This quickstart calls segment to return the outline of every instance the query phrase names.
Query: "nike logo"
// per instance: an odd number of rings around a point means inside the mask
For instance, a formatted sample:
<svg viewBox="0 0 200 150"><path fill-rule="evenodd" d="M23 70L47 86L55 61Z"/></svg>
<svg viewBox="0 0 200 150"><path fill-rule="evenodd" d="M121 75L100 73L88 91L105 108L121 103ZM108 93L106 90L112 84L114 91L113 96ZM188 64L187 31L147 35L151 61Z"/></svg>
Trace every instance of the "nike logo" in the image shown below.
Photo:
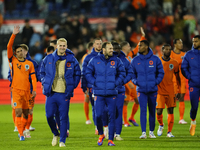
<svg viewBox="0 0 200 150"><path fill-rule="evenodd" d="M194 57L190 58L193 59L194 59Z"/></svg>
<svg viewBox="0 0 200 150"><path fill-rule="evenodd" d="M97 62L97 64L100 64L100 62Z"/></svg>
<svg viewBox="0 0 200 150"><path fill-rule="evenodd" d="M116 97L112 98L115 99L116 99Z"/></svg>
<svg viewBox="0 0 200 150"><path fill-rule="evenodd" d="M64 100L67 101L68 101L68 99Z"/></svg>
<svg viewBox="0 0 200 150"><path fill-rule="evenodd" d="M51 62L48 63L51 64Z"/></svg>
<svg viewBox="0 0 200 150"><path fill-rule="evenodd" d="M139 62L138 65L140 64Z"/></svg>

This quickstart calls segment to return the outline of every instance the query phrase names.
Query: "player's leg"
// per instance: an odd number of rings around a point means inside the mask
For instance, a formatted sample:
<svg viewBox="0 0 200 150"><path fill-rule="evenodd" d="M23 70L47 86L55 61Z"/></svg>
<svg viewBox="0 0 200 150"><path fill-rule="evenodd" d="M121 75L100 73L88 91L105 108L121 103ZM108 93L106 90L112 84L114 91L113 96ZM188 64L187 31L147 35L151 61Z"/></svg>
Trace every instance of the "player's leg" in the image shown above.
<svg viewBox="0 0 200 150"><path fill-rule="evenodd" d="M147 104L148 98L146 94L138 92L138 94L137 94L140 106L140 122L142 133L143 134L139 137L142 139L146 138L146 127L147 117L146 119L147 111Z"/></svg>
<svg viewBox="0 0 200 150"><path fill-rule="evenodd" d="M98 134L98 131L96 125L97 127L96 118L95 120L96 116L95 113L96 113L94 104L94 100L92 90L92 88L89 88L89 99L92 106L92 112L93 120L95 127L95 134Z"/></svg>
<svg viewBox="0 0 200 150"><path fill-rule="evenodd" d="M65 93L56 93L57 97L57 101L56 99L58 106L58 107L60 118L60 142L59 140L60 144L59 145L63 147L62 145L64 145L67 137L67 130L69 121L68 118L69 107L70 101L69 97L67 100L65 97Z"/></svg>
<svg viewBox="0 0 200 150"><path fill-rule="evenodd" d="M116 98L116 109L117 107L116 112L116 117L115 124L116 132L115 139L118 140L123 140L120 136L122 129L122 116L123 108L125 93L119 93Z"/></svg>
<svg viewBox="0 0 200 150"><path fill-rule="evenodd" d="M111 146L111 145L114 146L114 145L111 144L115 144L113 143L115 128L116 112L116 96L110 96L105 98L108 109L109 119L109 126L108 124L109 132L108 145Z"/></svg>
<svg viewBox="0 0 200 150"><path fill-rule="evenodd" d="M103 131L102 115L105 107L105 97L99 96L95 96L94 99L95 113L97 128L99 133L99 137L98 142L97 142L100 147L103 143L103 139L105 138Z"/></svg>
<svg viewBox="0 0 200 150"><path fill-rule="evenodd" d="M128 123L127 116L127 108L129 101L130 100L126 99L124 100L123 109L123 117L124 123L124 127L129 127L132 126Z"/></svg>
<svg viewBox="0 0 200 150"><path fill-rule="evenodd" d="M199 100L200 93L200 89L195 87L189 87L190 99L191 107L190 114L191 122L190 129L190 133L193 137L195 133L196 123L196 117L198 108Z"/></svg>
<svg viewBox="0 0 200 150"><path fill-rule="evenodd" d="M31 97L29 101L29 110L28 119L26 127L27 130L29 130L32 122L33 120L33 110L35 98L33 98ZM34 131L36 129L34 128L30 131ZM31 96L32 96L32 95L31 94Z"/></svg>
<svg viewBox="0 0 200 150"><path fill-rule="evenodd" d="M150 138L156 138L156 137L153 132L155 128L155 119L156 105L157 92L155 92L148 95L148 102L149 116L149 124L150 128L149 135Z"/></svg>
<svg viewBox="0 0 200 150"><path fill-rule="evenodd" d="M109 133L108 128L109 118L108 113L108 109L106 105L105 106L103 111L102 120L102 121L104 129L104 134L106 139L108 139L108 131Z"/></svg>
<svg viewBox="0 0 200 150"><path fill-rule="evenodd" d="M91 124L91 122L89 118L89 97L88 92L86 95L85 93L84 107L84 111L86 118L86 124Z"/></svg>
<svg viewBox="0 0 200 150"><path fill-rule="evenodd" d="M135 115L139 107L139 104L137 96L136 88L136 86L134 90L133 88L131 94L134 100L134 103L132 107L132 111L130 117L129 118L129 122L130 122L135 126L139 126L136 122L134 118Z"/></svg>

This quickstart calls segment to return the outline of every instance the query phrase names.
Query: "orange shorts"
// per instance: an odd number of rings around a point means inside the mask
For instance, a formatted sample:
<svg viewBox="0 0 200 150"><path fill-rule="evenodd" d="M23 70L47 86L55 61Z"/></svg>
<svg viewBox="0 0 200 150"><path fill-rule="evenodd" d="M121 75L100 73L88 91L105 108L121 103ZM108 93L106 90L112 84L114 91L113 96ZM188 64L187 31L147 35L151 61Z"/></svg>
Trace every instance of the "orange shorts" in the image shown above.
<svg viewBox="0 0 200 150"><path fill-rule="evenodd" d="M28 104L30 97L30 91L26 91L18 89L12 89L12 99L13 97L12 102L13 104L11 105L15 108L29 109L29 102Z"/></svg>
<svg viewBox="0 0 200 150"><path fill-rule="evenodd" d="M125 91L125 99L123 100L127 101L134 100L136 97L137 99L136 85L135 88L130 90L130 89Z"/></svg>
<svg viewBox="0 0 200 150"><path fill-rule="evenodd" d="M157 94L157 97L156 108L163 108L164 110L165 107L165 103L167 108L173 107L176 107L176 102L175 95L163 95Z"/></svg>
<svg viewBox="0 0 200 150"><path fill-rule="evenodd" d="M30 94L29 105L29 109L32 109L34 106L35 98L32 98L32 94Z"/></svg>

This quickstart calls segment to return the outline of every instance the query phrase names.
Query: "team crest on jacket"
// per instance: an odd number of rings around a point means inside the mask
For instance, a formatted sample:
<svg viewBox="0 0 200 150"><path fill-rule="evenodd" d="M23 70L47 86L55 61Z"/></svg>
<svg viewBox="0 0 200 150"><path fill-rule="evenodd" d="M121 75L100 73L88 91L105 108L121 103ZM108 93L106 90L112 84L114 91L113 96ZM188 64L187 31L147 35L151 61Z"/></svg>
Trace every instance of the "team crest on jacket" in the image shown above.
<svg viewBox="0 0 200 150"><path fill-rule="evenodd" d="M67 62L66 67L67 65L67 69L73 69L71 67L71 63L69 62Z"/></svg>
<svg viewBox="0 0 200 150"><path fill-rule="evenodd" d="M155 67L153 65L153 61L151 60L150 59L149 64L150 66L148 67Z"/></svg>
<svg viewBox="0 0 200 150"><path fill-rule="evenodd" d="M175 67L174 66L173 64L169 64L170 71L171 70Z"/></svg>
<svg viewBox="0 0 200 150"><path fill-rule="evenodd" d="M109 64L111 64L110 68L115 68L114 64L115 66L115 61L111 61L111 63Z"/></svg>
<svg viewBox="0 0 200 150"><path fill-rule="evenodd" d="M27 63L25 66L26 71L29 70L29 65Z"/></svg>

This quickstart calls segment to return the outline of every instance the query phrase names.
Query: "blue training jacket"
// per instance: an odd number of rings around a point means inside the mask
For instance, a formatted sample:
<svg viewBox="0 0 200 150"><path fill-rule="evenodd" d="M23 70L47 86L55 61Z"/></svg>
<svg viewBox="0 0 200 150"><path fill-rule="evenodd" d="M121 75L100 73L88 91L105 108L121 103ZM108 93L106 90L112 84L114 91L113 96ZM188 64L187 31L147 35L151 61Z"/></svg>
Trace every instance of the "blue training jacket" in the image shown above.
<svg viewBox="0 0 200 150"><path fill-rule="evenodd" d="M125 80L126 74L125 69L122 62L119 58L117 58L118 53L114 52L113 51L113 56L106 59L104 55L101 51L98 55L91 59L87 67L86 74L86 78L88 82L92 85L93 90L93 94L96 96L102 96L117 95L118 93L117 86L122 85L123 83L124 78Z"/></svg>
<svg viewBox="0 0 200 150"><path fill-rule="evenodd" d="M36 77L37 81L39 81L39 78L40 74L39 76L38 63L36 61L32 60L29 54L30 53L27 53L26 58L28 60L32 62L34 66ZM30 88L30 89L31 94L33 89L31 76L29 76ZM8 76L8 80L11 82L12 82L11 71L9 68Z"/></svg>
<svg viewBox="0 0 200 150"><path fill-rule="evenodd" d="M82 69L81 76L81 87L84 93L87 89L88 88L92 88L92 86L88 81L87 83L86 76L85 78L87 66L90 60L94 57L98 55L98 52L95 51L94 48L93 48L90 54L87 55L83 61Z"/></svg>
<svg viewBox="0 0 200 150"><path fill-rule="evenodd" d="M133 75L133 71L129 61L126 57L126 56L123 51L120 51L120 54L118 56L122 62L124 66L126 72L126 76L124 80L123 79L123 84L117 87L118 91L118 93L120 93L125 92L125 88L124 84L125 84L131 80Z"/></svg>
<svg viewBox="0 0 200 150"><path fill-rule="evenodd" d="M133 78L132 82L137 86L136 90L139 92L147 93L151 92L155 92L158 90L157 86L162 80L164 76L164 73L163 66L159 57L155 56L150 48L149 47L149 51L147 55L143 55L139 53L138 54L136 57L135 56L131 62L131 64L133 71Z"/></svg>
<svg viewBox="0 0 200 150"><path fill-rule="evenodd" d="M200 50L196 49L193 47L192 46L192 50L188 51L185 55L182 62L181 66L181 70L184 77L188 79L189 86L198 87L200 87Z"/></svg>
<svg viewBox="0 0 200 150"><path fill-rule="evenodd" d="M72 52L68 49L67 48L64 56L66 57L65 74L64 73L66 84L66 92L65 90L66 98L74 97L73 96L73 90L77 87L80 80L81 72L78 61L77 60L74 56L73 52ZM57 54L57 48L53 53L46 56L42 62L40 72L41 81L43 86L43 94L47 96L50 96L52 92L52 85L55 77L56 69L56 63L59 59L59 57Z"/></svg>

